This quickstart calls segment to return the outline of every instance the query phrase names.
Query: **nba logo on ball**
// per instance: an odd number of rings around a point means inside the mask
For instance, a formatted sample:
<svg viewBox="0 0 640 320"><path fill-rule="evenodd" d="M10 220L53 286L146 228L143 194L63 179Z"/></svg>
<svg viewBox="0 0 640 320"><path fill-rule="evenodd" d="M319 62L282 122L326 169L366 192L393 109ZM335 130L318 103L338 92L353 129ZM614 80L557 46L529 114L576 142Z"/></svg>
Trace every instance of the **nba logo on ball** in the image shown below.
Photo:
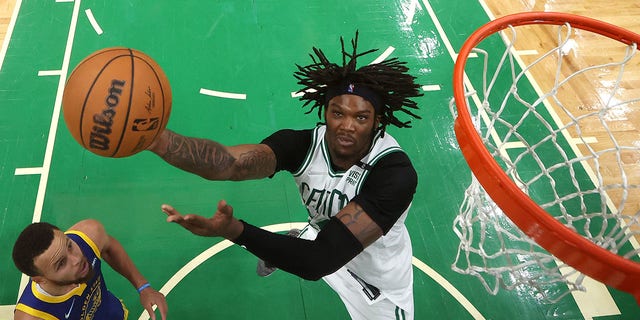
<svg viewBox="0 0 640 320"><path fill-rule="evenodd" d="M103 49L93 53L79 63L68 78L64 91L62 105L65 122L73 138L86 149L98 155L108 157L126 157L146 149L166 126L170 115L172 98L168 79L158 64L147 55L135 49L117 47Z"/></svg>

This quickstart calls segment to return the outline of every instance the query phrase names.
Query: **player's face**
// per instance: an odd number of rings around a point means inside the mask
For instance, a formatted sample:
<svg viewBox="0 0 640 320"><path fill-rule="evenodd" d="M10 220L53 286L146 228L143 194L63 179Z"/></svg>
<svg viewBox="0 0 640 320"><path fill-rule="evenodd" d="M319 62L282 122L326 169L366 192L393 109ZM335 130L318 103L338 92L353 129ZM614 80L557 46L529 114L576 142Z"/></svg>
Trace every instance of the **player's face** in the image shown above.
<svg viewBox="0 0 640 320"><path fill-rule="evenodd" d="M325 114L325 119L327 126L325 137L333 163L342 169L346 169L357 163L368 151L373 138L374 130L378 126L379 122L372 104L368 101L357 95L345 94L334 97L329 102Z"/></svg>
<svg viewBox="0 0 640 320"><path fill-rule="evenodd" d="M54 230L54 238L48 249L34 259L34 264L42 274L41 276L48 281L60 286L79 283L83 282L91 276L91 267L86 258L82 253L78 245L70 239L60 230Z"/></svg>

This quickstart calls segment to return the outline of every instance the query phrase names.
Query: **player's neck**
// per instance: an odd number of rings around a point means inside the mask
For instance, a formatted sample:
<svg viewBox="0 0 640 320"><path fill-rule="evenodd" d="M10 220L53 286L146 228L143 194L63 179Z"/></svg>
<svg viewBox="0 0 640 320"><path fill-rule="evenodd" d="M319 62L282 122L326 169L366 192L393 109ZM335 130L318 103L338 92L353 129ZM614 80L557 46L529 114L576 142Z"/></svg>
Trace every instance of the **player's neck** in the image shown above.
<svg viewBox="0 0 640 320"><path fill-rule="evenodd" d="M371 143L367 148L358 154L357 155L353 155L349 157L339 156L334 153L333 150L329 149L329 153L330 163L333 170L338 171L346 171L350 168L360 163L362 159L369 153L371 148Z"/></svg>
<svg viewBox="0 0 640 320"><path fill-rule="evenodd" d="M40 283L38 284L39 288L43 291L43 293L47 294L51 296L61 296L66 294L80 285L78 284L58 285L54 283L46 282L48 283Z"/></svg>

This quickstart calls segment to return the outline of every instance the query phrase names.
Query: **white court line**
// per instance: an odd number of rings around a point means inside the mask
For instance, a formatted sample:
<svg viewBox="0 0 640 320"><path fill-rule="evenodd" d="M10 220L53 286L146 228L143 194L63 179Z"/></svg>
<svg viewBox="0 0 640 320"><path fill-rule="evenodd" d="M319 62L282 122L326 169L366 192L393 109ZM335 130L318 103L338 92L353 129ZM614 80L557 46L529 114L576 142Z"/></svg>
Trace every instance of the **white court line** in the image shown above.
<svg viewBox="0 0 640 320"><path fill-rule="evenodd" d="M15 175L29 175L42 174L43 170L43 168L41 167L33 167L31 168L16 168L14 174Z"/></svg>
<svg viewBox="0 0 640 320"><path fill-rule="evenodd" d="M87 9L86 8L85 13L90 23L94 29L97 34L100 35L104 32L103 31L93 15L91 9Z"/></svg>
<svg viewBox="0 0 640 320"><path fill-rule="evenodd" d="M191 272L204 262L220 252L234 245L230 240L223 240L204 251L187 263L166 282L159 291L167 296L175 287L179 283ZM419 259L412 257L412 264L431 278L454 297L476 320L481 320L485 319L477 309L454 287L443 277L434 270ZM291 228L303 229L309 224L305 222L292 222L270 225L261 228L271 232L278 232L290 230ZM138 320L149 320L149 314L143 310ZM152 308L156 311L156 305Z"/></svg>
<svg viewBox="0 0 640 320"><path fill-rule="evenodd" d="M314 89L309 89L302 92L291 92L291 97L294 98L303 96L305 92L316 92L316 90Z"/></svg>
<svg viewBox="0 0 640 320"><path fill-rule="evenodd" d="M15 305L0 305L0 320L8 320L13 319L14 315L14 313Z"/></svg>
<svg viewBox="0 0 640 320"><path fill-rule="evenodd" d="M422 90L425 91L439 91L441 90L441 86L439 85L424 85L423 87L422 85Z"/></svg>
<svg viewBox="0 0 640 320"><path fill-rule="evenodd" d="M21 6L22 0L16 0L11 18L6 31L4 40L0 49L0 71L1 71L8 47L9 43L10 42L17 18ZM0 315L1 319L13 319L13 317L15 305L2 305L0 308ZM18 296L23 287L22 281L18 290ZM26 284L24 274L21 280Z"/></svg>
<svg viewBox="0 0 640 320"><path fill-rule="evenodd" d="M391 55L395 49L394 47L390 46L381 54L381 55L370 63L371 64L376 64L381 62L388 58Z"/></svg>
<svg viewBox="0 0 640 320"><path fill-rule="evenodd" d="M449 282L445 278L423 262L413 256L412 261L413 265L422 271L434 280L450 294L472 315L474 319L478 320L485 319L482 315L464 295L460 292Z"/></svg>
<svg viewBox="0 0 640 320"><path fill-rule="evenodd" d="M60 70L42 70L38 72L38 76L60 76L62 73L62 71Z"/></svg>
<svg viewBox="0 0 640 320"><path fill-rule="evenodd" d="M534 55L538 55L539 52L536 50L516 50L517 55L521 56Z"/></svg>
<svg viewBox="0 0 640 320"><path fill-rule="evenodd" d="M225 92L217 91L201 88L199 92L201 94L211 96L233 99L246 100L246 94L231 93Z"/></svg>
<svg viewBox="0 0 640 320"><path fill-rule="evenodd" d="M574 138L570 139L572 140L571 142L575 144L593 143L597 143L598 141L596 137L583 137L582 139L578 138Z"/></svg>
<svg viewBox="0 0 640 320"><path fill-rule="evenodd" d="M4 40L0 49L0 71L2 70L2 66L5 58L8 47L15 25L20 7L21 7L22 0L16 0L12 15L6 31Z"/></svg>
<svg viewBox="0 0 640 320"><path fill-rule="evenodd" d="M75 1L68 34L57 91L47 141L43 163L33 215L32 222L39 222L41 218L43 205L47 186L56 134L61 110L61 103L64 86L67 76L73 41L75 34L78 16L81 0L75 0ZM26 286L28 279L23 273L18 291L18 299L22 289Z"/></svg>
<svg viewBox="0 0 640 320"><path fill-rule="evenodd" d="M510 142L504 143L501 145L501 149L510 149L521 148L525 148L525 147L524 143L520 141L515 141L517 142Z"/></svg>

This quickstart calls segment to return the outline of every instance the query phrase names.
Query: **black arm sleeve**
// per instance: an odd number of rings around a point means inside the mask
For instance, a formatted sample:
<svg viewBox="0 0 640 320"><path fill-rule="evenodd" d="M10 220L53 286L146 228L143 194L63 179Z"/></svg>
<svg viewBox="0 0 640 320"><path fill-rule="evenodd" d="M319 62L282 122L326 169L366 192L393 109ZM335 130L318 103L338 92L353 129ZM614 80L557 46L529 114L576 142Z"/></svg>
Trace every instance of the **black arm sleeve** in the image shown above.
<svg viewBox="0 0 640 320"><path fill-rule="evenodd" d="M404 152L394 152L383 157L372 169L360 192L353 200L360 205L363 209L381 228L385 236L412 201L418 182L417 174L408 157Z"/></svg>
<svg viewBox="0 0 640 320"><path fill-rule="evenodd" d="M336 271L356 256L364 249L362 245L343 223L336 218L332 218L319 233L314 241L307 240L274 233L256 227L241 220L244 226L244 231L234 242L245 247L256 256L274 265L283 270L301 277L307 280L317 280Z"/></svg>
<svg viewBox="0 0 640 320"><path fill-rule="evenodd" d="M307 152L311 144L313 130L308 129L302 130L282 129L265 138L261 143L265 144L273 150L276 156L276 172L283 170L293 172L300 168L303 162Z"/></svg>

